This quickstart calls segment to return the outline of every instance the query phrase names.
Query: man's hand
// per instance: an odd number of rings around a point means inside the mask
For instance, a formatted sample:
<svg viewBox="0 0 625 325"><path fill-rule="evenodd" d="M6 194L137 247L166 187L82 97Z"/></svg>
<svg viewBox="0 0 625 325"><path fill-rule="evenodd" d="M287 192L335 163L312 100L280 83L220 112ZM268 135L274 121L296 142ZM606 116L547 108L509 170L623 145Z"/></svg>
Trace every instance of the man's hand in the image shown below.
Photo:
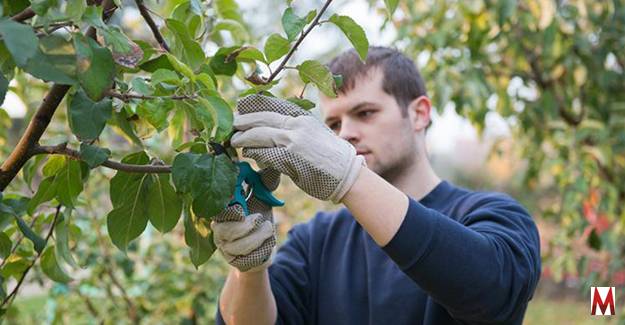
<svg viewBox="0 0 625 325"><path fill-rule="evenodd" d="M364 157L357 155L354 147L348 142L337 136L326 126L309 113L292 103L274 98L258 95L251 95L240 100L236 107L240 115L235 116L234 127L241 131L234 134L230 143L236 147L243 147L243 156L254 159L261 167L270 167L291 177L295 184L310 195L323 200L330 200L338 204L354 183L364 162Z"/></svg>
<svg viewBox="0 0 625 325"><path fill-rule="evenodd" d="M276 243L272 209L252 195L248 203L249 215L245 216L242 207L237 204L224 209L221 213L214 217L211 226L214 233L214 242L217 247L229 264L243 272L264 270L269 265L272 251ZM267 188L272 191L276 189L279 183L280 173L272 169L259 170L261 179Z"/></svg>

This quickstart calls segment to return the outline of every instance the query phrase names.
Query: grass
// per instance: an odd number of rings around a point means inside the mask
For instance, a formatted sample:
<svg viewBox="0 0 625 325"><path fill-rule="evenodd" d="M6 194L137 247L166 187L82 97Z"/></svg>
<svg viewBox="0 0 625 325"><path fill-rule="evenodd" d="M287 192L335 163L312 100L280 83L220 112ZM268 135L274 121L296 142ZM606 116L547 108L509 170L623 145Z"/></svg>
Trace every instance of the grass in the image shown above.
<svg viewBox="0 0 625 325"><path fill-rule="evenodd" d="M610 324L617 324L616 316L591 316L588 303L567 299L563 300L554 300L539 296L534 298L530 303L524 319L524 324L532 325L555 324L579 324L583 325ZM22 324L35 324L32 319L42 319L44 315L44 307L47 298L45 295L22 298L18 298L15 302L16 307L18 307ZM617 306L617 314L623 310L622 306ZM84 315L87 320L91 317L88 315Z"/></svg>
<svg viewBox="0 0 625 325"><path fill-rule="evenodd" d="M532 325L553 324L590 324L617 324L617 316L590 316L590 303L570 300L551 300L541 297L535 297L529 304L525 317L524 324ZM617 315L622 310L621 306L617 306Z"/></svg>

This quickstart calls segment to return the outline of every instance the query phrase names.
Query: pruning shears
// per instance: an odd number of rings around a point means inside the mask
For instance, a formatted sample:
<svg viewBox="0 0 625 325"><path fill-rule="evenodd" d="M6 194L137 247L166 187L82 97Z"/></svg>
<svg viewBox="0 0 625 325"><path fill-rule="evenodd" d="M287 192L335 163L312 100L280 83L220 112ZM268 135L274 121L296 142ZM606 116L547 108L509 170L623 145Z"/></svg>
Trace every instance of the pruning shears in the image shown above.
<svg viewBox="0 0 625 325"><path fill-rule="evenodd" d="M227 206L232 206L238 203L243 209L245 216L249 215L249 210L247 202L253 195L256 198L269 206L283 206L284 202L276 198L269 190L262 181L260 177L260 174L253 169L250 164L244 161L237 161L236 163L239 168L239 172L236 183L234 197Z"/></svg>

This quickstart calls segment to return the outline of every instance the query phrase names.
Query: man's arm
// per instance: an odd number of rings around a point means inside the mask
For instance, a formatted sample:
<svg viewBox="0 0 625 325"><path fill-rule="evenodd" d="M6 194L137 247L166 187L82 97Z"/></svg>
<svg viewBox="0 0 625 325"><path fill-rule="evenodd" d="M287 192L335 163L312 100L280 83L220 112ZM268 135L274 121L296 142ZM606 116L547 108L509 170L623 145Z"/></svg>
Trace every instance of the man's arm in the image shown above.
<svg viewBox="0 0 625 325"><path fill-rule="evenodd" d="M278 250L268 270L247 274L248 272L242 273L235 269L230 272L221 295L216 318L217 324L237 324L300 324L308 322L310 303L308 296L310 288L310 280L308 259L310 253L308 248L310 244L312 229L312 225L308 223L294 226L288 233L288 238Z"/></svg>
<svg viewBox="0 0 625 325"><path fill-rule="evenodd" d="M405 273L409 276L436 301L446 307L452 316L465 321L488 322L509 322L520 319L533 292L540 274L540 258L538 233L530 216L516 203L503 197L480 203L482 207L467 213L462 224L432 209L427 208L405 195L367 168L362 168L358 178L343 200L355 218Z"/></svg>
<svg viewBox="0 0 625 325"><path fill-rule="evenodd" d="M220 297L219 308L222 319L228 324L275 324L277 317L277 310L275 300L270 286L267 268L257 272L241 272L234 268L231 268Z"/></svg>

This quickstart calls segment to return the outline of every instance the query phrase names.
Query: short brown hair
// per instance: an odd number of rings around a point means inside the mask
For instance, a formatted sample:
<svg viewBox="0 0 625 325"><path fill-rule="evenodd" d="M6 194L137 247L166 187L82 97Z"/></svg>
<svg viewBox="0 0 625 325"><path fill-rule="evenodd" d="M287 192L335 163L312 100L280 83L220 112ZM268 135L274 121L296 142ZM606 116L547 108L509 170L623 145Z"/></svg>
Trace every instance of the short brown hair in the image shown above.
<svg viewBox="0 0 625 325"><path fill-rule="evenodd" d="M427 96L424 82L414 62L396 49L385 47L373 46L369 48L367 57L364 64L360 59L356 51L353 49L346 51L333 59L327 66L334 75L342 75L343 81L339 88L339 93L345 93L354 88L357 79L367 74L372 68L377 67L381 68L383 73L383 90L390 95L392 95L402 109L402 115L406 117L408 104L420 96Z"/></svg>

